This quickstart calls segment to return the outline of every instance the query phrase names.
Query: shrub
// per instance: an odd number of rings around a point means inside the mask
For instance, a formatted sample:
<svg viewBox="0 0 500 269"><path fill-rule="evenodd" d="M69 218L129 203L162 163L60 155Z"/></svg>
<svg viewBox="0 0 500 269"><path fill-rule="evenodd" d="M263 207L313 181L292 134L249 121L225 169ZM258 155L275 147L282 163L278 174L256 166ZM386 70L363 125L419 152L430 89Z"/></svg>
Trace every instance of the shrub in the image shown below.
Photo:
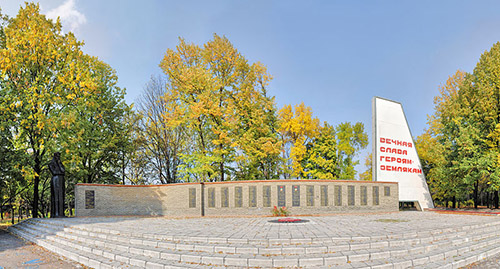
<svg viewBox="0 0 500 269"><path fill-rule="evenodd" d="M285 207L280 207L274 206L272 210L272 215L275 216L288 216L289 214L289 212L287 208Z"/></svg>

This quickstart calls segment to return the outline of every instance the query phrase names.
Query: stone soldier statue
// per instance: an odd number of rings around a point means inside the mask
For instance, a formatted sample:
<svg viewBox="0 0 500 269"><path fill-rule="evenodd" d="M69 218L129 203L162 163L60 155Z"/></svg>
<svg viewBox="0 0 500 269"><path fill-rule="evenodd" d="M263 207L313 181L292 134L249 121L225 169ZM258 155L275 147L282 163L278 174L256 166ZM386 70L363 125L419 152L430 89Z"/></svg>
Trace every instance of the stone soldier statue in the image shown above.
<svg viewBox="0 0 500 269"><path fill-rule="evenodd" d="M55 152L53 158L49 164L49 168L52 174L51 185L51 217L55 218L60 217L64 217L64 204L65 188L65 184L64 177L65 169L60 159L60 152Z"/></svg>

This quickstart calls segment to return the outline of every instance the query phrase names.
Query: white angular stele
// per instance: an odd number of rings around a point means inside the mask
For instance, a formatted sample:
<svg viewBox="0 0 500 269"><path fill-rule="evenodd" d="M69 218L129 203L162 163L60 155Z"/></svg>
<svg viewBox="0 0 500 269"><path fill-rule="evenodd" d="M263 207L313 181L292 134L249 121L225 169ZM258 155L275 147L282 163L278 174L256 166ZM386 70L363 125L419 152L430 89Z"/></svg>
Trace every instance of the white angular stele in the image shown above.
<svg viewBox="0 0 500 269"><path fill-rule="evenodd" d="M434 208L434 206L415 146L402 105L398 102L385 99L378 97L374 97L372 101L372 136L373 140L372 147L372 157L373 169L372 174L375 181L381 181L398 182L399 188L399 202L418 202L419 206L422 210L426 208Z"/></svg>

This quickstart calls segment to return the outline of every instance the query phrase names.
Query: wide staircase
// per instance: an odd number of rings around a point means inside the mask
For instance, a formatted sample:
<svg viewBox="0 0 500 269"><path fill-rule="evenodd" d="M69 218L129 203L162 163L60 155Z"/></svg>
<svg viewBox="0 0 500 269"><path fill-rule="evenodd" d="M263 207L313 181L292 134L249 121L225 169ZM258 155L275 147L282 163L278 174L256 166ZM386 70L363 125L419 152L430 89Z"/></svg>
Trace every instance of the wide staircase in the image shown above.
<svg viewBox="0 0 500 269"><path fill-rule="evenodd" d="M39 219L29 219L9 228L10 232L61 255L92 268L183 268L242 267L267 268L271 267L288 268L306 267L359 268L459 268L483 259L500 253L500 221L420 232L409 231L405 233L395 234L380 232L381 236L361 237L314 238L290 239L255 239L173 236L152 233L148 234L129 232L124 233L109 229L72 225L63 220ZM300 225L298 224L276 224L280 225Z"/></svg>

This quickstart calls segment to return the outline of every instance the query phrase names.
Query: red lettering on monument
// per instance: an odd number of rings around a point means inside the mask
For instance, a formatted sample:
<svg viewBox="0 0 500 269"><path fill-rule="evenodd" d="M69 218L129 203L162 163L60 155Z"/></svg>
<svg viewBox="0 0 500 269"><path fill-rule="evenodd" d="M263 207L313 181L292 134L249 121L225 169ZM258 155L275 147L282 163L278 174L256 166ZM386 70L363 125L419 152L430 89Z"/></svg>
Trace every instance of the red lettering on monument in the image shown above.
<svg viewBox="0 0 500 269"><path fill-rule="evenodd" d="M395 139L383 138L381 136L380 141L380 143L382 143L399 146L411 148L413 147L413 143L411 142L403 141Z"/></svg>
<svg viewBox="0 0 500 269"><path fill-rule="evenodd" d="M417 168L413 168L397 166L385 165L381 165L380 168L380 170L385 171L391 171L398 172L411 173L422 174L422 170Z"/></svg>

